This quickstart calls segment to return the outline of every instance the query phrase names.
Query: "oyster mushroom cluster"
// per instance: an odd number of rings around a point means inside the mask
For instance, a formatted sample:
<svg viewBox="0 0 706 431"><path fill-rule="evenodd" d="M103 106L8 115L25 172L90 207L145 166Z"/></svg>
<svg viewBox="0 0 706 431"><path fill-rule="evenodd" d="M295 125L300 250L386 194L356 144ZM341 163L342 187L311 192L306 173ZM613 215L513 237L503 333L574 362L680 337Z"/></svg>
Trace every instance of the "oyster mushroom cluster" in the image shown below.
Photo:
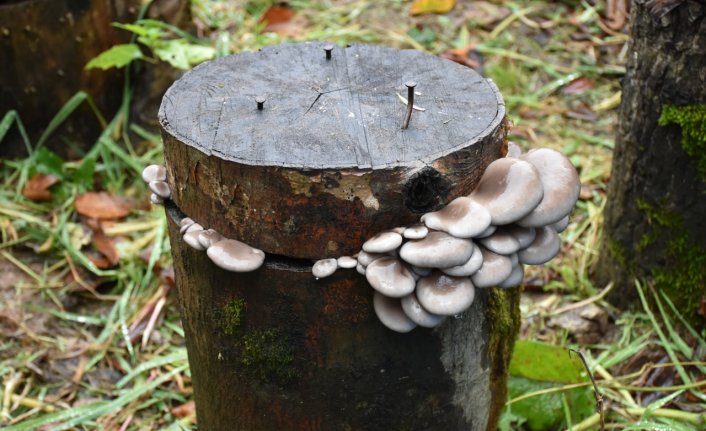
<svg viewBox="0 0 706 431"><path fill-rule="evenodd" d="M518 146L511 145L507 156L492 162L484 172L475 190L469 195L456 198L441 210L424 214L417 225L384 231L365 242L357 256L320 260L314 264L312 272L318 278L329 276L339 268L356 268L374 289L374 309L381 322L393 331L408 332L417 326L434 327L446 318L464 311L473 303L475 288L499 287L508 288L522 284L525 264L544 264L559 252L560 242L558 234L567 227L569 215L579 196L580 186L578 175L570 160L553 149L534 149L522 155Z"/></svg>
<svg viewBox="0 0 706 431"><path fill-rule="evenodd" d="M263 251L236 240L226 238L213 229L206 229L189 217L185 217L180 222L180 233L185 243L195 250L204 251L213 263L226 270L236 272L248 272L256 270L264 263L265 255ZM166 180L166 170L163 166L155 165L150 165L143 170L142 177L152 192L151 201L155 204L160 204L172 195Z"/></svg>

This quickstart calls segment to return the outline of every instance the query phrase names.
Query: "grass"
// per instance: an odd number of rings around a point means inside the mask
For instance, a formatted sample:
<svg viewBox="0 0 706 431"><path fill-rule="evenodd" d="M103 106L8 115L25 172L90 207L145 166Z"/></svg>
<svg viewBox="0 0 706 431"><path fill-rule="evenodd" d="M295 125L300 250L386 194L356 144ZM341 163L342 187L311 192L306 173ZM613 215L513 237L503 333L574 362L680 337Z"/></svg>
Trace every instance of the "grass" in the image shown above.
<svg viewBox="0 0 706 431"><path fill-rule="evenodd" d="M3 162L0 195L1 272L0 291L4 300L0 308L0 424L7 430L62 429L192 429L194 425L190 376L169 271L171 265L163 211L149 208L147 192L138 175L144 165L162 162L159 136L130 121L131 83L126 79L122 107L112 119L105 120L86 93L77 93L56 115L36 142L30 142L19 114L11 110L0 120L0 142L13 127L18 130L29 155L26 159ZM288 2L298 18L282 34L265 32L261 19L271 2L233 2L194 0L192 9L198 42L211 45L220 56L291 40L329 40L341 45L359 42L418 49L434 54L470 47L483 58L484 73L498 84L507 104L512 125L508 137L523 148L552 147L568 155L581 174L583 193L563 238L562 255L547 265L529 270L525 278L526 292L544 295L547 301L525 301L523 336L581 349L604 397L607 427L625 429L693 429L703 423L702 375L706 373L706 364L701 361L706 343L699 332L682 319L667 298L638 283L643 309L620 314L603 301L605 286L594 286L588 275L597 255L620 91L619 79L624 71L627 36L620 32L605 32L600 21L602 3L521 1L461 3L447 15L409 16L407 1L346 0L342 2L297 0ZM103 233L114 240L121 259L115 268L99 268L94 262L90 230L72 205L77 194L100 189L133 200L133 210L127 218L103 224ZM81 103L89 105L105 130L81 160L62 161L43 147L46 142ZM548 327L551 317L570 312L576 300L598 305L613 317L613 332L596 344L579 346L569 330ZM52 201L37 203L22 196L25 185L37 173L56 175L61 181L52 188ZM579 420L566 420L574 431L596 428L598 414ZM672 384L649 383L649 377L674 369ZM652 363L654 351L663 352L663 363ZM537 399L542 393L524 393L523 399ZM657 394L643 403L644 392ZM544 390L567 391L567 385Z"/></svg>

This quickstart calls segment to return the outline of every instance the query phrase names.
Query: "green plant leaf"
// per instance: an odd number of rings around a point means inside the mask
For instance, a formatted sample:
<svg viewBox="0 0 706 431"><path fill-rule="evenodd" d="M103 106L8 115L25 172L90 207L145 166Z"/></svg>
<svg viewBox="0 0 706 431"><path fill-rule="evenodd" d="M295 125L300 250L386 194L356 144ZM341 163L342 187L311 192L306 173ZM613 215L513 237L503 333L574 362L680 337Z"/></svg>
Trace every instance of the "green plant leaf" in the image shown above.
<svg viewBox="0 0 706 431"><path fill-rule="evenodd" d="M575 355L569 355L569 351L565 348L532 341L520 340L516 342L510 365L510 375L524 377L533 380L566 384L586 382L588 377L579 358Z"/></svg>
<svg viewBox="0 0 706 431"><path fill-rule="evenodd" d="M176 68L186 70L199 63L212 58L215 56L215 49L210 47L191 44L182 39L171 40L166 41L153 48L154 54L160 59L170 64Z"/></svg>
<svg viewBox="0 0 706 431"><path fill-rule="evenodd" d="M105 70L114 67L121 68L129 64L134 60L143 58L143 55L138 45L134 44L119 44L121 45L116 45L100 54L96 57L89 61L85 67L87 69L98 68Z"/></svg>
<svg viewBox="0 0 706 431"><path fill-rule="evenodd" d="M54 175L63 180L65 177L63 169L64 161L56 154L45 147L42 147L36 151L34 160L36 171Z"/></svg>

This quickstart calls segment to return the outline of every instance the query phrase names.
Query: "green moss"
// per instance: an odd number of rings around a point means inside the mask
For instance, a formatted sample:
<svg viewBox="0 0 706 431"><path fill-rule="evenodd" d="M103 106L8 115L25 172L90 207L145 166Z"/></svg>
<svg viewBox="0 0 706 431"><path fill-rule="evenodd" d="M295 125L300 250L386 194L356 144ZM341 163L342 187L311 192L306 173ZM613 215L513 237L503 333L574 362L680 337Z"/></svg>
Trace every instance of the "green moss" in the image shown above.
<svg viewBox="0 0 706 431"><path fill-rule="evenodd" d="M507 397L507 381L509 365L515 341L517 337L521 323L519 305L520 289L495 289L489 289L489 297L486 315L488 322L488 333L490 337L488 341L488 361L491 365L490 376L490 385L494 402L491 406L489 423L496 423L500 416Z"/></svg>
<svg viewBox="0 0 706 431"><path fill-rule="evenodd" d="M612 238L607 238L607 244L608 250L611 255L616 262L623 268L625 268L631 271L633 270L632 265L624 249L619 242Z"/></svg>
<svg viewBox="0 0 706 431"><path fill-rule="evenodd" d="M658 123L663 126L674 123L681 127L682 135L682 147L687 154L697 160L697 165L699 173L705 181L706 179L706 105L688 105L682 106L664 105Z"/></svg>
<svg viewBox="0 0 706 431"><path fill-rule="evenodd" d="M265 381L276 380L282 383L291 380L294 376L291 366L293 360L293 356L286 341L282 338L277 330L271 329L269 330L257 330L243 337L242 344L241 364L252 370L255 376L261 380Z"/></svg>
<svg viewBox="0 0 706 431"><path fill-rule="evenodd" d="M246 301L241 298L235 298L228 302L222 309L220 315L221 315L219 325L226 335L235 335L240 327L242 316L246 308Z"/></svg>
<svg viewBox="0 0 706 431"><path fill-rule="evenodd" d="M653 239L654 245L663 248L664 263L658 267L649 269L656 287L665 291L675 304L678 310L688 319L694 323L697 319L697 314L702 296L706 293L706 250L703 245L696 242L685 227L682 217L677 213L642 202L638 202L638 207L644 212L653 230L646 235Z"/></svg>

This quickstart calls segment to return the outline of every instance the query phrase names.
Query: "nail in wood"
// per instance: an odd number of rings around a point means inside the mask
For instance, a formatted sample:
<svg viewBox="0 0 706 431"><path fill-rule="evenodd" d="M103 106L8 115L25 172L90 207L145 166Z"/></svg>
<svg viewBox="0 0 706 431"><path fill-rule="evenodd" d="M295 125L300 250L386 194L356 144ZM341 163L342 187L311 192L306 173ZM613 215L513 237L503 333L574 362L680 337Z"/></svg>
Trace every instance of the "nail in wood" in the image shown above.
<svg viewBox="0 0 706 431"><path fill-rule="evenodd" d="M332 52L334 47L332 44L328 44L324 46L325 55L327 60L330 60L332 57Z"/></svg>
<svg viewBox="0 0 706 431"><path fill-rule="evenodd" d="M257 96L255 99L255 100L257 104L257 109L259 110L263 110L265 101L266 101L265 97L261 96Z"/></svg>
<svg viewBox="0 0 706 431"><path fill-rule="evenodd" d="M415 81L408 81L404 84L407 86L408 90L407 104L407 108L403 124L401 129L407 129L410 121L413 109L414 97L414 89L417 84Z"/></svg>

